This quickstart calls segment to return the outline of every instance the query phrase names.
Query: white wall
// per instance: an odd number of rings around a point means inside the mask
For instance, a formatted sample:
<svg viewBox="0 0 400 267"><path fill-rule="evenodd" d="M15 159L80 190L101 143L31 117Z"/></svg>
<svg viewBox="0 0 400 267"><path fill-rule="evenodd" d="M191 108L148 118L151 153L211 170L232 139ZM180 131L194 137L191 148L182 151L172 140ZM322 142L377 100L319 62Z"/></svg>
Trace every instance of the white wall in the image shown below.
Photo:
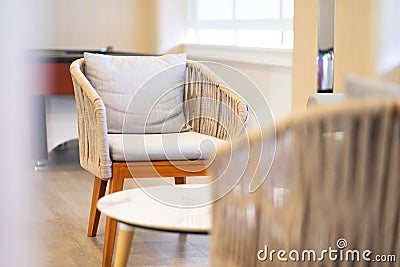
<svg viewBox="0 0 400 267"><path fill-rule="evenodd" d="M259 88L264 95L270 106L273 115L275 119L279 119L288 115L291 113L292 99L291 101L292 93L292 77L291 68L286 67L262 65L247 63L222 62L235 68L247 75Z"/></svg>
<svg viewBox="0 0 400 267"><path fill-rule="evenodd" d="M393 82L400 83L400 33L399 35L400 18L399 14L400 8L400 1L396 0L384 0L377 3L378 7L377 8L378 23L377 27L378 29L377 59L375 71L379 77Z"/></svg>
<svg viewBox="0 0 400 267"><path fill-rule="evenodd" d="M185 17L186 7L186 0L66 0L44 0L40 7L46 16L46 20L41 27L49 34L49 39L38 38L33 46L38 48L63 49L100 49L112 45L116 51L130 51L152 53L164 53L180 45L186 31Z"/></svg>
<svg viewBox="0 0 400 267"><path fill-rule="evenodd" d="M41 39L37 41L36 47L43 48L74 49L99 49L111 45L120 50L131 50L134 39L133 31L134 17L134 10L136 10L136 1L128 0L116 0L112 1L102 0L70 0L66 1L60 0L45 0L46 4L40 6L46 14L47 21L44 26L49 34L49 38L46 40Z"/></svg>
<svg viewBox="0 0 400 267"><path fill-rule="evenodd" d="M290 114L292 110L292 86L291 51L281 52L265 49L254 49L244 50L240 48L203 46L187 45L186 51L190 59L201 61L212 61L225 64L238 70L252 80L259 88L261 92L265 97L269 104L275 119L281 118ZM234 87L239 94L244 91L252 89L246 87L245 83L233 74L227 77L223 77L226 82ZM267 112L266 107L262 106L254 107L261 112ZM214 70L218 75L220 70L214 68ZM259 105L263 105L263 101L259 101Z"/></svg>

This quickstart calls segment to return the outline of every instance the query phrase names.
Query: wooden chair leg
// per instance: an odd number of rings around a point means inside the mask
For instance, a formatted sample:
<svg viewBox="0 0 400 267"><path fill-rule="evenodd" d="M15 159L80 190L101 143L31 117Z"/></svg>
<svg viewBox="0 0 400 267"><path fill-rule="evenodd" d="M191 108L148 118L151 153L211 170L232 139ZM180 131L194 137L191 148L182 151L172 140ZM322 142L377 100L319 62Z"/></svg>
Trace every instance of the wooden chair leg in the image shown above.
<svg viewBox="0 0 400 267"><path fill-rule="evenodd" d="M134 227L133 227L120 223L119 227L117 244L116 249L115 256L114 267L126 267L128 261L130 249L134 233Z"/></svg>
<svg viewBox="0 0 400 267"><path fill-rule="evenodd" d="M112 265L112 260L114 248L116 233L117 225L117 221L108 217L107 216L106 223L105 236L104 240L103 257L102 266L105 267L111 267Z"/></svg>
<svg viewBox="0 0 400 267"><path fill-rule="evenodd" d="M104 241L103 258L103 262L102 266L105 267L111 267L114 248L115 243L115 239L117 227L117 221L114 220L108 217L107 216L106 223L105 236ZM123 188L124 178L120 176L118 170L113 169L113 176L111 180L110 179L109 192L110 194L116 192L121 191Z"/></svg>
<svg viewBox="0 0 400 267"><path fill-rule="evenodd" d="M175 177L175 184L178 184L176 185L181 184L186 184L186 177Z"/></svg>
<svg viewBox="0 0 400 267"><path fill-rule="evenodd" d="M87 235L90 237L96 236L99 223L100 215L102 214L98 210L96 205L98 200L105 195L105 193L107 185L107 181L99 178L95 176L94 179L92 197L89 218L88 230Z"/></svg>

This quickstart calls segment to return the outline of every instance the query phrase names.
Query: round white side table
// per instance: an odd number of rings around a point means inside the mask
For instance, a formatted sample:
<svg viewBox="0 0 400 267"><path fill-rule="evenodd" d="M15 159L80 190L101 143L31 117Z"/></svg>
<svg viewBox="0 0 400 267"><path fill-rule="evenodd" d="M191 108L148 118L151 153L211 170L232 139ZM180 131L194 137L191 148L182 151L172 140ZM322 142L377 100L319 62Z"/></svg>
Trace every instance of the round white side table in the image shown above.
<svg viewBox="0 0 400 267"><path fill-rule="evenodd" d="M97 204L98 209L103 213L119 222L118 237L115 255L114 266L126 266L130 248L132 241L135 227L165 231L184 233L190 233L207 234L211 227L211 205L195 208L190 208L174 207L160 202L147 194L140 188L125 190L108 195L100 199ZM159 186L156 191L168 193L170 186ZM200 185L178 185L187 188L202 186ZM182 199L182 201L190 201L190 199Z"/></svg>

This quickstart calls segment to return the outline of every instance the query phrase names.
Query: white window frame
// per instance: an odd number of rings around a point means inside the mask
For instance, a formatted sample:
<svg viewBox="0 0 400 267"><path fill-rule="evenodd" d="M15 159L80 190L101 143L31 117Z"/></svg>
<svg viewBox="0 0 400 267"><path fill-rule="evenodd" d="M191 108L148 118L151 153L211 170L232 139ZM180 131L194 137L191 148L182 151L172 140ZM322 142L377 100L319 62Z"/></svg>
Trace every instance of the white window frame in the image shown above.
<svg viewBox="0 0 400 267"><path fill-rule="evenodd" d="M283 18L283 0L281 0L280 11L280 19L265 19L243 20L236 19L226 20L201 20L197 19L197 2L202 0L187 0L188 23L189 28L194 31L196 41L191 44L202 44L198 42L198 33L200 29L221 30L228 29L233 31L235 35L235 40L233 46L238 46L237 35L238 30L262 30L281 31L281 48L284 48L283 39L283 31L293 31L293 19L289 18ZM232 0L233 2L233 19L235 16L236 0Z"/></svg>

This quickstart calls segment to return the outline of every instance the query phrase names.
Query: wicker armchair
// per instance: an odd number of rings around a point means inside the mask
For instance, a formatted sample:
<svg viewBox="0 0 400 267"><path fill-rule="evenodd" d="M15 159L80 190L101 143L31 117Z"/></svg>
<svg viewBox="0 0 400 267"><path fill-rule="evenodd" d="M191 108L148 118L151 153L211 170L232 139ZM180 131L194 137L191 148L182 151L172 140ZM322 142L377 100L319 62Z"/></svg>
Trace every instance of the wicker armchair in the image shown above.
<svg viewBox="0 0 400 267"><path fill-rule="evenodd" d="M212 250L212 266L309 266L315 264L319 266L377 266L374 255L397 255L400 243L400 200L399 196L400 184L400 103L393 100L346 101L334 106L319 107L277 123L276 128L249 133L249 141L244 137L233 143L233 147L222 148L218 153L213 166L210 170L213 178L227 179L242 171L240 163L242 159L239 155L251 155L240 183L224 197L217 201L213 207ZM260 174L260 165L268 161L266 152L259 158L260 152L271 150L275 147L265 144L275 144L276 139L276 156L267 178L254 193L249 193L249 186L253 178ZM337 260L330 260L328 255L320 253L330 248L336 251ZM301 253L298 261L289 258L289 252L294 250ZM362 258L362 251L371 250L373 254L369 254L370 262ZM386 262L387 266L397 266L392 257L392 262ZM359 250L359 262L351 259L358 256L354 250ZM280 261L278 257L286 258L287 262ZM278 252L279 250L287 251L286 255ZM308 254L313 249L317 254ZM340 126L341 131L334 131ZM290 255L295 259L296 253ZM219 193L217 186L214 192ZM301 260L305 252L305 260Z"/></svg>
<svg viewBox="0 0 400 267"><path fill-rule="evenodd" d="M103 101L85 76L85 64L84 59L79 59L72 63L70 69L74 87L77 107L80 161L81 166L95 176L94 181L88 233L89 236L96 236L100 215L96 207L98 199L104 196L108 180L109 182L109 194L123 189L124 178L169 177L175 177L175 183L186 183L186 176L207 176L206 160L150 161L129 162L115 161L111 158L108 137L106 114L106 109ZM247 119L248 108L242 99L229 90L218 77L201 64L188 60L186 67L186 81L184 91L184 112L185 118L193 131L219 139L228 139L240 131ZM113 220L107 217L103 262L103 266L111 266L112 256L117 223Z"/></svg>

